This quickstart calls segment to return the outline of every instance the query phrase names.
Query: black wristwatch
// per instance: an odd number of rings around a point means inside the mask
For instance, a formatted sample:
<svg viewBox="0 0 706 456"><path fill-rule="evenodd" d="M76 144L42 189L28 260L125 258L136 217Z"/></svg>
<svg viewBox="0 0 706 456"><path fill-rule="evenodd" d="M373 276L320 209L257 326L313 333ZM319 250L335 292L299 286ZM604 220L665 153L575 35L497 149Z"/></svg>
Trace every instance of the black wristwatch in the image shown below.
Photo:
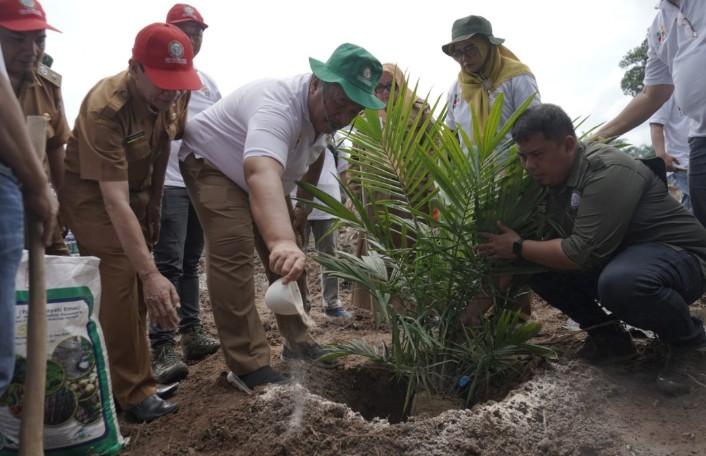
<svg viewBox="0 0 706 456"><path fill-rule="evenodd" d="M519 238L513 242L512 247L512 253L519 258L522 258L522 251L523 239Z"/></svg>

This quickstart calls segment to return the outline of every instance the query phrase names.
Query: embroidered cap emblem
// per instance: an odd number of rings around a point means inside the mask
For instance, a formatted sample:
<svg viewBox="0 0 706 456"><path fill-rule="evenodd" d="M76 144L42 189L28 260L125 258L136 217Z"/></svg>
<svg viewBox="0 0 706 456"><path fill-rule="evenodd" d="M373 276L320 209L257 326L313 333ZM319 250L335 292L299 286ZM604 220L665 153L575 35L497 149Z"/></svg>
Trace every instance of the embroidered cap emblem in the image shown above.
<svg viewBox="0 0 706 456"><path fill-rule="evenodd" d="M371 79L371 71L369 67L365 67L363 71L363 75L362 75L364 79L369 80Z"/></svg>
<svg viewBox="0 0 706 456"><path fill-rule="evenodd" d="M356 79L365 85L365 86L370 87L372 86L372 80L371 82L372 73L370 67L365 66L360 75L356 75Z"/></svg>
<svg viewBox="0 0 706 456"><path fill-rule="evenodd" d="M183 56L184 52L184 48L182 44L178 41L175 40L170 42L168 46L168 50L171 56L175 58L180 58Z"/></svg>

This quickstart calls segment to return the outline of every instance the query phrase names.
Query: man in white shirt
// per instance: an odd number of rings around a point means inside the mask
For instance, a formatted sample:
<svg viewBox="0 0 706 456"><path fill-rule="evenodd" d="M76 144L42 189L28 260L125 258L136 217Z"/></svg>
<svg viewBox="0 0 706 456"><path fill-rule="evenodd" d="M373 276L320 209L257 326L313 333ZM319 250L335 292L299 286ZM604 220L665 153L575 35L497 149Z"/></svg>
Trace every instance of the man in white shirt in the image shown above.
<svg viewBox="0 0 706 456"><path fill-rule="evenodd" d="M270 349L255 304L253 249L257 248L271 283L279 277L286 283L303 278L306 256L297 243L295 232L303 233L309 211L300 200L292 211L287 197L300 179L316 186L323 162L326 136L349 124L363 108L380 109L385 105L374 97L374 90L382 72L381 63L363 48L346 42L337 48L326 63L310 58L312 72L281 79L266 79L250 82L190 120L183 141L180 157L182 174L203 228L207 247L207 271L209 295L226 362L231 371L227 377L230 382L246 392L257 386L285 381L270 365ZM276 315L277 323L284 340L283 360L301 359L315 362L319 367L334 367L336 360L320 360L326 353L311 336L301 315ZM299 189L297 199L311 199L311 195Z"/></svg>
<svg viewBox="0 0 706 456"><path fill-rule="evenodd" d="M304 250L309 246L309 235L313 232L317 255L335 255L337 247L338 230L334 228L337 221L336 217L319 209L314 208L309 215L302 241ZM339 139L336 135L329 139L327 149L324 153L324 162L317 188L336 199L341 200L340 184L336 177L344 174L348 167L348 161L339 156L338 148L346 139ZM339 279L324 271L321 275L321 284L324 316L332 318L348 318L352 316L342 305L339 298ZM306 308L309 312L313 304L311 294L306 290ZM296 192L291 196L296 197ZM320 202L316 198L314 202Z"/></svg>
<svg viewBox="0 0 706 456"><path fill-rule="evenodd" d="M185 360L195 361L216 352L221 345L203 327L200 317L200 301L198 268L204 245L202 229L186 189L179 167L178 153L181 146L181 140L174 140L172 144L165 180L161 214L161 226L159 239L154 249L155 264L160 272L173 283L180 297L181 305L179 312L182 355ZM159 329L150 324L149 333L152 351L152 368L157 382L165 384L180 380L188 374L188 367L175 353L175 331ZM168 12L166 22L179 27L190 39L196 57L202 45L203 33L208 26L196 8L186 4L176 4ZM195 69L202 83L201 89L192 91L188 106L188 117L192 118L220 99L221 94L212 78L202 71Z"/></svg>
<svg viewBox="0 0 706 456"><path fill-rule="evenodd" d="M673 188L678 189L680 202L690 213L692 210L688 188L687 175L689 160L689 149L688 142L689 120L681 111L672 96L649 120L652 144L656 154L664 160L667 171L667 177L671 192Z"/></svg>
<svg viewBox="0 0 706 456"><path fill-rule="evenodd" d="M689 136L689 192L694 214L701 223L706 227L706 80L702 73L706 55L706 9L702 0L661 0L657 7L659 11L648 32L648 59L645 70L644 89L612 120L604 125L596 135L600 138L610 138L619 136L644 122L664 104L674 92L675 102L691 121Z"/></svg>

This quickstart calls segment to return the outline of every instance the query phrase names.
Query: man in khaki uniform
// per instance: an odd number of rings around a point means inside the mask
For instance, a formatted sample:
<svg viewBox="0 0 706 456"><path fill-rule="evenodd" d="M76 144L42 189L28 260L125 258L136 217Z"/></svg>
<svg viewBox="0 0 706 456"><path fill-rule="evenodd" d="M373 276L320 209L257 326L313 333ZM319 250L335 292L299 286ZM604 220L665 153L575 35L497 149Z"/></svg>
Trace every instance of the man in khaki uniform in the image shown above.
<svg viewBox="0 0 706 456"><path fill-rule="evenodd" d="M193 49L188 37L178 27L156 22L144 28L137 35L128 70L100 81L84 99L67 147L64 181L59 194L62 216L75 236L80 254L99 257L102 288L100 319L107 347L113 391L119 405L134 421L149 421L178 410L178 406L162 399L176 388L158 392L151 368L146 322L147 312L152 323L161 328L173 329L178 322L176 310L179 305L179 297L173 285L157 271L150 249L158 237L163 183L172 140L180 138L185 125L190 91L201 87L200 79L193 69Z"/></svg>
<svg viewBox="0 0 706 456"><path fill-rule="evenodd" d="M4 59L10 81L25 116L37 115L46 117L49 122L44 166L48 178L55 189L59 188L63 175L64 147L70 135L70 130L64 114L61 90L61 76L42 63L47 29L59 31L46 22L46 17L40 2L20 2L20 0L0 0L0 43L2 47ZM45 250L48 255L70 255L63 239L61 228L57 223L52 244Z"/></svg>

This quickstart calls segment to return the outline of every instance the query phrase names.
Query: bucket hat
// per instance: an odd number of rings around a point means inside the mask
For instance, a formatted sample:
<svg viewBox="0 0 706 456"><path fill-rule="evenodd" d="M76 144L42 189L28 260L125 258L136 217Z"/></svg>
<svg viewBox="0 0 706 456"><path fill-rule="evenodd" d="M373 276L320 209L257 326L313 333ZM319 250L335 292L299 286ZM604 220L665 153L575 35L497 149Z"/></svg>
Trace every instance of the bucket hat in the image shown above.
<svg viewBox="0 0 706 456"><path fill-rule="evenodd" d="M46 22L46 15L40 3L35 0L0 0L0 26L4 27L10 30L20 32L49 29L54 31L61 32Z"/></svg>
<svg viewBox="0 0 706 456"><path fill-rule="evenodd" d="M342 87L347 97L360 105L370 109L384 109L385 104L374 96L374 90L382 74L382 65L375 57L362 47L348 43L344 43L337 48L325 63L310 57L309 62L314 75L324 82L337 83Z"/></svg>
<svg viewBox="0 0 706 456"><path fill-rule="evenodd" d="M480 16L471 15L455 21L452 28L452 41L442 46L442 51L448 55L450 55L449 48L451 44L467 40L477 34L485 35L492 44L499 45L505 41L504 39L493 36L491 23L486 19Z"/></svg>
<svg viewBox="0 0 706 456"><path fill-rule="evenodd" d="M193 48L187 35L176 26L164 23L154 23L145 27L137 34L132 52L133 58L142 64L149 79L157 87L164 90L196 90L202 87L201 81L193 66Z"/></svg>

